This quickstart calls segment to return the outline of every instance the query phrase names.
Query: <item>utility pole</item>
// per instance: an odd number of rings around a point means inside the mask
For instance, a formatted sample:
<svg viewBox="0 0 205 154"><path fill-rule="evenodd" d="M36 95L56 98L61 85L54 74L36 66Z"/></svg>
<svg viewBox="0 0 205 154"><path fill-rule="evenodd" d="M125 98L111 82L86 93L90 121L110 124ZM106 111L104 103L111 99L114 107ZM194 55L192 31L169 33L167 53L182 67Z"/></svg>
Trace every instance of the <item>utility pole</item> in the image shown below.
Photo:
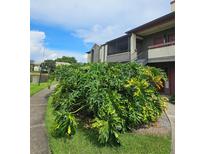
<svg viewBox="0 0 205 154"><path fill-rule="evenodd" d="M40 85L42 73L42 62L40 65L40 73L38 85ZM44 63L45 55L45 47L43 47L43 54L42 52L43 61Z"/></svg>

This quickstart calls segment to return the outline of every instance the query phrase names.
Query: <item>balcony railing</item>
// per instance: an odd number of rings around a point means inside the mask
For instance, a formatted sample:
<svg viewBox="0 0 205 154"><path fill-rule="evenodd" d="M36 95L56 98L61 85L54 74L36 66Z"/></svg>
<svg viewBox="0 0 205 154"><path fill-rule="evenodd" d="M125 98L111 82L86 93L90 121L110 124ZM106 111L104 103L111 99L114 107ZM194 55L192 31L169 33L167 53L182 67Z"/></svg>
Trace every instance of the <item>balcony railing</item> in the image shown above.
<svg viewBox="0 0 205 154"><path fill-rule="evenodd" d="M148 59L159 58L171 57L175 57L175 42L170 42L166 43L157 45L151 46L148 47Z"/></svg>
<svg viewBox="0 0 205 154"><path fill-rule="evenodd" d="M131 60L130 59L130 52L128 51L126 52L124 52L116 54L107 55L107 62L123 62Z"/></svg>
<svg viewBox="0 0 205 154"><path fill-rule="evenodd" d="M137 52L137 58L140 59L147 59L148 55L147 51L139 51L141 52Z"/></svg>
<svg viewBox="0 0 205 154"><path fill-rule="evenodd" d="M175 45L175 41L171 41L173 42L168 42L160 44L154 45L149 46L148 49L152 49L157 48L168 46Z"/></svg>

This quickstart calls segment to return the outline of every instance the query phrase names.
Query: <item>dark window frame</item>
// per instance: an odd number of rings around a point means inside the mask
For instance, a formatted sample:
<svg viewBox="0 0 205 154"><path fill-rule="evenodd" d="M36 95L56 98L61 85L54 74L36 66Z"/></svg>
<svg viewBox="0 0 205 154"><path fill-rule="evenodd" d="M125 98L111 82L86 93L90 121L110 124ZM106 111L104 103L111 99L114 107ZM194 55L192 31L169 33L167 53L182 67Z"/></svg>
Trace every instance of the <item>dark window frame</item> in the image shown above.
<svg viewBox="0 0 205 154"><path fill-rule="evenodd" d="M171 32L167 32L169 33L165 33L160 35L154 36L152 42L152 46L157 45L162 45L163 44L175 42L175 33ZM161 42L160 40L161 38Z"/></svg>
<svg viewBox="0 0 205 154"><path fill-rule="evenodd" d="M124 37L122 38L121 38L114 40L110 42L108 42L108 55L118 54L121 53L128 52L129 50L129 37Z"/></svg>

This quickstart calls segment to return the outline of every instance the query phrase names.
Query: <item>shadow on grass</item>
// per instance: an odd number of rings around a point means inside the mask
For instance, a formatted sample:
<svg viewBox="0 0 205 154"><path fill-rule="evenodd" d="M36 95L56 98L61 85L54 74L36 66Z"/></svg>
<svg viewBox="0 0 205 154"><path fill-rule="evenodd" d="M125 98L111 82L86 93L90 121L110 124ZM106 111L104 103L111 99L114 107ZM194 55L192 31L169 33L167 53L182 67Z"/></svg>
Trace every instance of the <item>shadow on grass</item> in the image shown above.
<svg viewBox="0 0 205 154"><path fill-rule="evenodd" d="M86 140L94 146L98 148L99 151L102 151L100 150L104 151L106 149L111 152L111 151L115 153L119 151L120 149L119 150L120 146L119 145L111 144L100 144L98 140L98 133L95 131L91 129L83 127L84 126L81 126L77 129L80 130L82 134L85 138L85 140Z"/></svg>
<svg viewBox="0 0 205 154"><path fill-rule="evenodd" d="M98 138L98 133L94 130L89 128L85 128L82 122L79 122L77 129L77 132L75 133L80 133L82 136L83 138L84 136L85 140L93 145L98 148L114 148L116 151L117 149L119 146L120 145L110 144L103 144L99 143ZM75 138L75 134L73 137L59 136L52 135L54 138L59 139L60 139L65 143L69 140L73 140L71 139Z"/></svg>
<svg viewBox="0 0 205 154"><path fill-rule="evenodd" d="M81 121L78 126L78 130L82 132L80 133L84 134L82 135L85 136L86 140L87 140L92 144L98 147L104 147L104 145L100 144L98 140L98 139L97 135L98 136L97 132L91 129L83 127L83 123Z"/></svg>

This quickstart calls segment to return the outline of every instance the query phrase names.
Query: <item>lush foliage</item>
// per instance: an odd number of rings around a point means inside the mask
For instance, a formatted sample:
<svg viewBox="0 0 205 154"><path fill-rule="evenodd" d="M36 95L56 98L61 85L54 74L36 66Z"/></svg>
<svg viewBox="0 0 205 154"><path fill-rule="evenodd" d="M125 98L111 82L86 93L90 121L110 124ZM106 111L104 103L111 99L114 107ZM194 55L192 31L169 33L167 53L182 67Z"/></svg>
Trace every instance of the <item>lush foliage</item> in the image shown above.
<svg viewBox="0 0 205 154"><path fill-rule="evenodd" d="M77 63L77 60L73 57L68 57L64 56L60 58L58 58L54 61L59 62L66 62L71 64L76 63Z"/></svg>
<svg viewBox="0 0 205 154"><path fill-rule="evenodd" d="M55 61L53 60L46 60L42 63L40 64L42 65L40 65L42 69L42 71L45 71L49 73L49 74L53 72L54 72L54 71L56 67Z"/></svg>
<svg viewBox="0 0 205 154"><path fill-rule="evenodd" d="M76 128L77 133L76 133L74 138L71 139L66 137L62 138L57 138L54 136L52 136L52 132L53 124L55 123L54 118L55 118L51 102L52 101L52 97L50 97L48 102L46 115L45 122L48 132L48 136L49 148L50 149L52 154L170 154L171 150L171 136L169 135L162 136L156 135L158 136L133 133L129 133L119 134L120 139L123 144L123 146L114 147L109 145L105 146L102 145L97 141L95 132L91 129L83 127L80 122L78 125L77 130Z"/></svg>
<svg viewBox="0 0 205 154"><path fill-rule="evenodd" d="M34 70L34 63L33 65L34 61L35 60L30 60L30 72L33 72Z"/></svg>
<svg viewBox="0 0 205 154"><path fill-rule="evenodd" d="M59 83L53 95L53 99L52 103L56 117L56 125L54 128L53 134L57 136L63 136L67 134L70 138L75 134L78 121L84 122L85 126L95 130L98 135L98 141L102 144L108 143L114 145L119 145L120 141L119 134L141 125L156 121L158 119L165 108L167 100L161 96L157 90L163 86L162 80L166 80L165 74L159 69L140 65L136 63L116 64L110 64L102 63L100 64L79 64L68 66L59 66L55 73L55 76Z"/></svg>

